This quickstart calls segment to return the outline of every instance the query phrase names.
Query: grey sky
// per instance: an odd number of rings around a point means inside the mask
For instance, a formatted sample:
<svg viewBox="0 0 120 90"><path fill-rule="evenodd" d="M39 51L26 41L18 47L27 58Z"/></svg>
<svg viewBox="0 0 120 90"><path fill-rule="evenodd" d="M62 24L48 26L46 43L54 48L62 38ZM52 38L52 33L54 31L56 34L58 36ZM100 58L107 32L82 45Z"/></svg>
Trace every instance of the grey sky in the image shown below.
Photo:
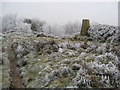
<svg viewBox="0 0 120 90"><path fill-rule="evenodd" d="M13 14L17 14L20 17L26 17L30 18L37 17L41 19L46 21L51 24L64 24L68 22L80 21L84 18L88 18L92 21L90 22L97 22L102 24L117 25L118 25L118 3L116 2L33 2L15 2L5 2L3 3L2 4L2 13L3 15L11 13Z"/></svg>
<svg viewBox="0 0 120 90"><path fill-rule="evenodd" d="M118 16L119 14L118 19L118 26L120 26L120 0L118 3Z"/></svg>

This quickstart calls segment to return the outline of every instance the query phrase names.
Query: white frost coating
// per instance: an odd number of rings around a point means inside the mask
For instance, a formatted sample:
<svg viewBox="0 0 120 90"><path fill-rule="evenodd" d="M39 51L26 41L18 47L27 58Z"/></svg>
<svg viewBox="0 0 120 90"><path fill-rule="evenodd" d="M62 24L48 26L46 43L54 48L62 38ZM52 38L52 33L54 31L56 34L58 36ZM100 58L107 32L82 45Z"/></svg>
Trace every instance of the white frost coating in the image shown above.
<svg viewBox="0 0 120 90"><path fill-rule="evenodd" d="M83 58L87 56L87 53L86 52L82 52L80 55L80 57L84 57Z"/></svg>
<svg viewBox="0 0 120 90"><path fill-rule="evenodd" d="M117 35L117 27L108 25L104 25L98 24L100 25L95 25L91 26L88 32L93 39L96 40L112 40L112 38L115 38L113 37Z"/></svg>
<svg viewBox="0 0 120 90"><path fill-rule="evenodd" d="M23 46L19 45L18 44L17 51L19 52L23 52L24 50Z"/></svg>
<svg viewBox="0 0 120 90"><path fill-rule="evenodd" d="M61 48L60 47L58 51L61 53L63 53L64 49Z"/></svg>
<svg viewBox="0 0 120 90"><path fill-rule="evenodd" d="M113 54L110 52L111 53L107 53L97 56L95 59L95 61L98 62L105 63L103 62L108 63L110 61L111 61L116 64L117 64L118 60L117 56Z"/></svg>

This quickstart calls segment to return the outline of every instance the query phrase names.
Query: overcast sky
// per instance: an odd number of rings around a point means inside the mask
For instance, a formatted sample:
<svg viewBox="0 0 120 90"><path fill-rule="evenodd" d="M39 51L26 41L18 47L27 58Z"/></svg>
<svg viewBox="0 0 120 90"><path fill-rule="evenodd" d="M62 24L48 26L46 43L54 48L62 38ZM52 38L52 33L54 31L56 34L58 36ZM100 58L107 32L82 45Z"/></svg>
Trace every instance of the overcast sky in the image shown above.
<svg viewBox="0 0 120 90"><path fill-rule="evenodd" d="M118 3L116 2L33 2L35 3L31 2L5 2L3 3L2 4L2 14L3 16L10 13L15 14L16 14L20 17L24 17L31 18L37 17L51 24L64 24L69 22L82 21L83 18L89 18L91 22L97 22L102 24L117 25L118 25Z"/></svg>

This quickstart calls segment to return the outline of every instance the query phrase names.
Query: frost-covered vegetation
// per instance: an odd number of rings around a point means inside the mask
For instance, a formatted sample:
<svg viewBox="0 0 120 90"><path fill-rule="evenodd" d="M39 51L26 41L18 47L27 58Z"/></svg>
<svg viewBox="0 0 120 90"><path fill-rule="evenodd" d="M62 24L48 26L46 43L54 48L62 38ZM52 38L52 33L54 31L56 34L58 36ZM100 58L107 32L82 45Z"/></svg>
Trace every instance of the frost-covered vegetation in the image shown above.
<svg viewBox="0 0 120 90"><path fill-rule="evenodd" d="M25 36L29 34L29 35L34 34L45 33L43 34L58 36L71 35L74 33L80 32L79 31L81 26L79 22L69 23L65 25L50 25L48 24L44 21L37 18L18 18L17 15L9 14L2 17L2 31L3 35L5 33L14 32L12 33L17 32L17 33L22 35L24 34Z"/></svg>
<svg viewBox="0 0 120 90"><path fill-rule="evenodd" d="M97 24L99 25L94 25L90 28L88 33L89 33L92 38L93 39L98 40L105 41L108 40L106 41L111 41L111 42L116 40L117 38L117 41L120 37L119 36L119 32L118 27L114 26L106 25Z"/></svg>
<svg viewBox="0 0 120 90"><path fill-rule="evenodd" d="M47 22L37 19L25 19L23 18L21 19L14 15L7 15L2 18L2 21L3 25L2 30L3 34L2 34L0 39L2 43L0 42L2 46L2 54L0 54L2 58L0 62L3 67L2 66L3 72L3 80L2 84L3 88L8 88L10 85L10 80L9 82L10 76L9 77L10 68L9 64L10 60L8 58L9 54L11 54L11 51L9 51L9 46L12 44L16 44L13 48L16 54L17 60L21 68L20 69L21 71L20 76L23 76L22 80L25 84L27 89L28 88L116 88L120 87L120 51L120 42L119 37L120 35L116 26L102 25L92 25L89 30L88 32L89 36L80 36L79 31L80 33L80 23L77 22L72 24L69 23L63 26L58 25L52 26L48 25Z"/></svg>

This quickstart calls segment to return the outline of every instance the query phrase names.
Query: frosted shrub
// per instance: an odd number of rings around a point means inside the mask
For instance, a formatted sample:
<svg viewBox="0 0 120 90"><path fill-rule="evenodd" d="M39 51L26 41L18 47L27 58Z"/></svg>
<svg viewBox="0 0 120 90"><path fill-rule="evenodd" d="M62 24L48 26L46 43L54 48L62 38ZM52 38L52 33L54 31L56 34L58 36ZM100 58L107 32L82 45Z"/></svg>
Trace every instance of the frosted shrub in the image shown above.
<svg viewBox="0 0 120 90"><path fill-rule="evenodd" d="M71 62L71 60L69 59L64 59L62 62L66 64L70 64Z"/></svg>
<svg viewBox="0 0 120 90"><path fill-rule="evenodd" d="M71 68L67 67L61 67L60 66L59 71L62 77L63 76L64 77L71 76L73 72L72 72Z"/></svg>
<svg viewBox="0 0 120 90"><path fill-rule="evenodd" d="M76 76L73 80L71 84L71 86L80 87L89 87L87 88L94 87L118 87L119 83L118 76L119 78L119 70L117 68L117 64L118 60L117 56L111 53L106 53L101 55L95 56L94 55L93 61L89 62L84 61L82 64L81 66L80 64L80 69L78 71Z"/></svg>
<svg viewBox="0 0 120 90"><path fill-rule="evenodd" d="M79 50L80 48L80 43L76 43L74 46L76 50Z"/></svg>
<svg viewBox="0 0 120 90"><path fill-rule="evenodd" d="M58 69L54 70L48 75L46 75L44 81L46 82L44 86L43 87L47 85L52 81L61 77L67 77L72 75L73 73L73 71L68 67L61 67Z"/></svg>
<svg viewBox="0 0 120 90"><path fill-rule="evenodd" d="M108 40L112 40L113 36L115 36L116 35L117 27L112 26L108 25L104 25L98 24L100 25L95 25L91 26L88 32L91 37L95 40L103 40L101 41Z"/></svg>
<svg viewBox="0 0 120 90"><path fill-rule="evenodd" d="M10 14L8 15L4 15L6 16L2 17L2 33L5 33L11 31L9 30L14 30L15 26L16 28L17 20L17 16L15 15Z"/></svg>
<svg viewBox="0 0 120 90"><path fill-rule="evenodd" d="M69 44L70 43L66 41L61 43L60 42L59 47L64 49L68 49Z"/></svg>
<svg viewBox="0 0 120 90"><path fill-rule="evenodd" d="M102 46L100 48L99 46L96 50L96 51L98 54L102 54L105 50L106 48Z"/></svg>
<svg viewBox="0 0 120 90"><path fill-rule="evenodd" d="M84 58L85 56L86 58L87 54L86 52L82 52L80 55L80 57Z"/></svg>
<svg viewBox="0 0 120 90"><path fill-rule="evenodd" d="M65 35L65 33L62 25L53 25L52 27L52 31L53 35L55 35L61 37Z"/></svg>
<svg viewBox="0 0 120 90"><path fill-rule="evenodd" d="M60 47L58 51L61 53L65 52L63 51L65 50L61 48Z"/></svg>
<svg viewBox="0 0 120 90"><path fill-rule="evenodd" d="M23 19L17 18L17 15L16 15L9 14L2 17L2 32L5 33L11 33L16 32L18 34L25 35L28 34L26 35L31 35L32 34L31 25L26 23L24 23Z"/></svg>
<svg viewBox="0 0 120 90"><path fill-rule="evenodd" d="M104 64L106 64L110 61L114 63L115 64L117 64L118 60L118 57L110 52L111 53L107 53L97 56L95 59L96 62L100 62Z"/></svg>
<svg viewBox="0 0 120 90"><path fill-rule="evenodd" d="M104 55L100 55L98 60L98 58L94 59L96 60L90 64L90 65L93 70L93 72L92 70L93 74L97 75L98 77L99 75L100 81L103 85L103 87L110 87L108 86L118 87L118 78L119 72L117 68L116 61L118 60L115 56L110 53L108 53ZM101 61L103 60L104 61L105 59L106 62L107 63L102 63ZM106 59L106 56L108 58ZM106 60L107 60L108 60L107 62Z"/></svg>
<svg viewBox="0 0 120 90"><path fill-rule="evenodd" d="M81 26L80 22L77 21L72 23L70 22L65 25L64 24L65 34L69 35L73 35L73 33L76 33L80 31L80 28Z"/></svg>
<svg viewBox="0 0 120 90"><path fill-rule="evenodd" d="M34 18L30 19L24 19L24 23L31 24L31 30L35 32L43 32L43 26L47 23L44 21L40 20L37 18Z"/></svg>
<svg viewBox="0 0 120 90"><path fill-rule="evenodd" d="M70 50L67 52L69 57L70 56L72 56L70 57L75 56L75 52L71 50Z"/></svg>
<svg viewBox="0 0 120 90"><path fill-rule="evenodd" d="M91 87L90 85L90 81L89 77L91 76L87 75L87 74L86 70L82 68L80 68L79 71L78 71L76 76L73 80L72 85L71 83L72 86L83 87L87 87L87 88Z"/></svg>
<svg viewBox="0 0 120 90"><path fill-rule="evenodd" d="M21 20L19 20L15 28L13 29L16 31L22 35L22 34L27 35L25 34L31 35L32 34L31 25L26 23L22 23L24 22Z"/></svg>

